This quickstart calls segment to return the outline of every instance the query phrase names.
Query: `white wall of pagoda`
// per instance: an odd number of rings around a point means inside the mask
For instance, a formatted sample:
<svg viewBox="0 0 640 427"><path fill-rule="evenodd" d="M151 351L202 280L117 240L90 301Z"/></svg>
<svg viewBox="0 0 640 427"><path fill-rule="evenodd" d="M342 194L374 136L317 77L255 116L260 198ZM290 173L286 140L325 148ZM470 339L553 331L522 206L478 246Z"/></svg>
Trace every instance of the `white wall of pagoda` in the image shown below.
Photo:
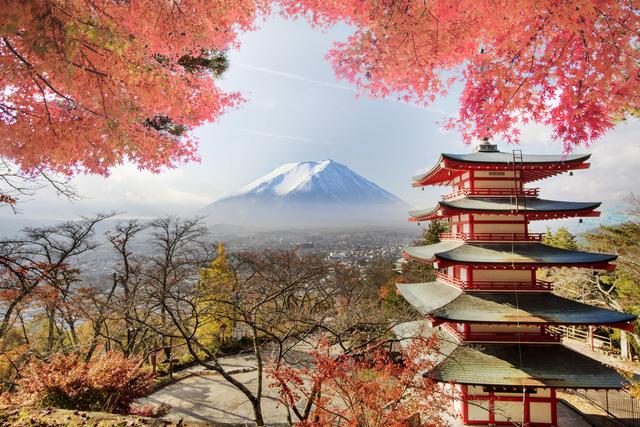
<svg viewBox="0 0 640 427"><path fill-rule="evenodd" d="M557 426L557 398L554 389L546 388L527 388L527 394L517 390L510 392L491 391L482 386L476 385L461 385L460 390L462 408L460 414L465 424L472 425L538 425Z"/></svg>

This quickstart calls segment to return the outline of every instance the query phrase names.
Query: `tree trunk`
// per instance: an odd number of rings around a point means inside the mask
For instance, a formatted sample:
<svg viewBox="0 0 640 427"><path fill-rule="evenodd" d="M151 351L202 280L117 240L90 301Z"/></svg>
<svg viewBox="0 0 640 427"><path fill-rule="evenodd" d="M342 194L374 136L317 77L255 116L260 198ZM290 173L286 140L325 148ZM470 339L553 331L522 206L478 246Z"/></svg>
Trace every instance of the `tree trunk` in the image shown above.
<svg viewBox="0 0 640 427"><path fill-rule="evenodd" d="M265 426L264 422L261 407L261 403L259 399L258 399L253 400L252 398L251 403L253 408L255 421L257 426Z"/></svg>
<svg viewBox="0 0 640 427"><path fill-rule="evenodd" d="M48 320L48 324L47 347L47 352L51 352L53 348L54 339L55 325L54 311L48 308L46 309Z"/></svg>

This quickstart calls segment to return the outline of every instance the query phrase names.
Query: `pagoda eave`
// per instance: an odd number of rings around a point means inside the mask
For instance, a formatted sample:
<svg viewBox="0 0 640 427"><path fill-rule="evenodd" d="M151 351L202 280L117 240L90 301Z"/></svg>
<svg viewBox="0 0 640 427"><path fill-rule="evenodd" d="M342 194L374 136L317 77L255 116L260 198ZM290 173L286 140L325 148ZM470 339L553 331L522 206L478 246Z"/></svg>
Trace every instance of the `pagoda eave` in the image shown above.
<svg viewBox="0 0 640 427"><path fill-rule="evenodd" d="M436 335L439 343L439 354L434 356L434 368L423 374L439 382L459 384L489 386L514 386L580 389L621 389L629 382L614 369L557 343L547 344L542 343L530 344L495 344L479 346L471 343L467 344L448 339L444 332L430 327L425 320L405 323L395 326L394 331L401 340L407 340L417 336L430 337Z"/></svg>
<svg viewBox="0 0 640 427"><path fill-rule="evenodd" d="M505 216L522 215L527 221L545 220L571 218L578 217L600 217L601 212L590 209L577 210L573 211L535 211L517 210L515 209L510 211L498 210L460 209L445 209L441 208L431 213L420 216L412 216L408 218L409 222L420 222L445 219L462 214L477 214L488 215Z"/></svg>
<svg viewBox="0 0 640 427"><path fill-rule="evenodd" d="M444 268L457 265L470 265L477 269L495 269L528 270L543 267L557 267L580 268L595 269L599 270L612 271L616 270L616 264L610 262L588 263L553 263L549 262L525 263L520 262L516 263L508 262L488 262L466 261L455 261L444 259L437 257L430 259L426 259L411 255L404 251L403 258L408 261L413 261L428 265L435 264L435 268Z"/></svg>
<svg viewBox="0 0 640 427"><path fill-rule="evenodd" d="M527 270L541 268L580 268L610 271L614 271L616 268L616 264L608 262L596 263L564 263L560 262L556 263L547 262L533 263L513 263L507 264L500 262L485 262L479 263L468 261L470 262L464 262L444 260L442 261L438 260L434 262L438 262L440 268L444 268L457 265L469 265L479 270L486 269L496 269Z"/></svg>
<svg viewBox="0 0 640 427"><path fill-rule="evenodd" d="M490 290L472 293L468 293L461 289L439 281L408 284L402 282L395 285L405 300L421 313L439 322L447 322L468 324L537 325L607 325L612 327L621 326L625 329L628 322L635 321L637 316L604 308L596 307L549 293L521 293L517 288L509 292L494 292Z"/></svg>
<svg viewBox="0 0 640 427"><path fill-rule="evenodd" d="M510 171L514 170L514 166L512 162L482 162L464 161L448 157L444 153L439 163L426 173L414 177L412 187L422 187L432 185L447 185L454 179L468 171ZM524 178L523 182L530 182L546 178L569 171L589 168L591 164L584 162L589 158L589 154L572 160L560 160L553 162L531 162L523 163L518 169L523 171Z"/></svg>
<svg viewBox="0 0 640 427"><path fill-rule="evenodd" d="M544 325L549 326L567 326L604 327L618 329L633 332L635 331L635 323L631 322L614 322L608 323L604 322L578 322L556 321L546 321L542 319L538 321L528 320L507 320L503 321L489 320L473 320L469 319L461 320L453 318L434 316L428 316L431 326L434 327L447 323L473 324L494 325L503 325L540 326Z"/></svg>

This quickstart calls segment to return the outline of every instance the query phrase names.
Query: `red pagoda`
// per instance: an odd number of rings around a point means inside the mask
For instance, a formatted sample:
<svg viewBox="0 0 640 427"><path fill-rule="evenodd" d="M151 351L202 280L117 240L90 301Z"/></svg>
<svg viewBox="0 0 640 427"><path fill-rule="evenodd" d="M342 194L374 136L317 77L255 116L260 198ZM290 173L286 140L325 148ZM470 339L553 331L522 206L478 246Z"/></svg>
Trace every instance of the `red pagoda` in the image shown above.
<svg viewBox="0 0 640 427"><path fill-rule="evenodd" d="M406 248L405 259L434 265L436 281L428 283L397 284L400 294L424 316L424 320L402 324L395 331L401 336L410 336L417 333L440 336L441 348L435 369L427 374L456 392L455 409L466 425L506 425L557 426L557 404L556 389L614 389L623 387L624 380L615 370L562 345L560 336L551 330L558 325L604 326L631 330L635 316L584 304L552 294L552 283L537 279L537 269L553 267L573 267L612 270L616 256L555 248L542 244L542 234L529 232L530 221L561 218L598 216L599 203L556 201L539 198L539 189L528 187L530 183L564 172L589 168L589 155L523 155L518 149L512 153L499 152L496 145L483 143L471 154L442 154L437 164L429 171L413 178L415 187L432 185L453 186L453 192L443 197L436 207L410 212L410 221L448 220L451 231L440 235L441 242L432 245Z"/></svg>

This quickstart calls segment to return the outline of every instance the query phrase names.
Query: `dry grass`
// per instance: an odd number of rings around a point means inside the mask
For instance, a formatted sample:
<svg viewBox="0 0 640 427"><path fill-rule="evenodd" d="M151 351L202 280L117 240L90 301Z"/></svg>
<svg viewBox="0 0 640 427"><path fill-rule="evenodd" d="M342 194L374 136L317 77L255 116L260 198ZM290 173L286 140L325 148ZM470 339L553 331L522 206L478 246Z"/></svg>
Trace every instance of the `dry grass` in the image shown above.
<svg viewBox="0 0 640 427"><path fill-rule="evenodd" d="M0 407L0 427L74 427L78 426L93 427L172 427L201 427L207 424L187 422L173 421L133 416L126 416L106 413L66 410L51 408L40 409L30 408Z"/></svg>

